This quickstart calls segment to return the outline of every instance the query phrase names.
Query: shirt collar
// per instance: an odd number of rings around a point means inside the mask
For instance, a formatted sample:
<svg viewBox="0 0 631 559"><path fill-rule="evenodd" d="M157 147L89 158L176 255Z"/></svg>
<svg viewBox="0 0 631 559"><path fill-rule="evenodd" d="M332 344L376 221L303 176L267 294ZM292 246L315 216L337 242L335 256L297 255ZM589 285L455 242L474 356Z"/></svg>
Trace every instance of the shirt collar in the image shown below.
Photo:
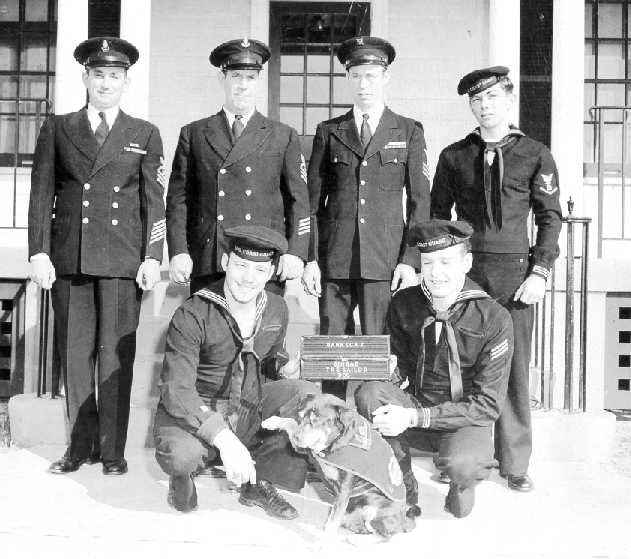
<svg viewBox="0 0 631 559"><path fill-rule="evenodd" d="M356 105L353 106L353 114L356 125L359 131L361 127L363 119L363 114L368 114L369 116L368 123L370 127L372 133L374 133L378 125L382 115L385 109L385 105L383 104L372 108L366 111L363 111Z"/></svg>
<svg viewBox="0 0 631 559"><path fill-rule="evenodd" d="M99 111L105 113L105 117L107 124L110 129L112 128L120 111L120 107L118 106L100 110L94 107L92 104L88 103L87 108L88 117L91 123L92 124L98 126L101 120L99 115Z"/></svg>
<svg viewBox="0 0 631 559"><path fill-rule="evenodd" d="M229 110L224 105L223 110L228 120L229 127L232 127L235 119L235 114ZM244 126L245 127L250 119L254 113L256 109L254 107L250 112L246 114L241 114L242 118L241 120Z"/></svg>

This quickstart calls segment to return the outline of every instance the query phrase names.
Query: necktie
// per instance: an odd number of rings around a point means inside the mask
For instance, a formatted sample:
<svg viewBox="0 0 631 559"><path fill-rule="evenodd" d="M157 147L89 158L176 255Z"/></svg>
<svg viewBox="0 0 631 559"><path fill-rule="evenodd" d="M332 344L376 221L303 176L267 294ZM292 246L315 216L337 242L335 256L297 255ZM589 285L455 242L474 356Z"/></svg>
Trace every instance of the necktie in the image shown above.
<svg viewBox="0 0 631 559"><path fill-rule="evenodd" d="M372 137L372 134L368 123L369 115L364 113L362 116L362 122L361 126L360 137L362 144L366 149Z"/></svg>
<svg viewBox="0 0 631 559"><path fill-rule="evenodd" d="M101 119L101 121L97 127L94 133L99 147L101 147L105 141L109 132L109 127L106 120L104 112L99 112L98 114Z"/></svg>
<svg viewBox="0 0 631 559"><path fill-rule="evenodd" d="M232 131L236 140L238 140L244 129L244 126L242 120L242 115L235 115L235 116L232 127Z"/></svg>

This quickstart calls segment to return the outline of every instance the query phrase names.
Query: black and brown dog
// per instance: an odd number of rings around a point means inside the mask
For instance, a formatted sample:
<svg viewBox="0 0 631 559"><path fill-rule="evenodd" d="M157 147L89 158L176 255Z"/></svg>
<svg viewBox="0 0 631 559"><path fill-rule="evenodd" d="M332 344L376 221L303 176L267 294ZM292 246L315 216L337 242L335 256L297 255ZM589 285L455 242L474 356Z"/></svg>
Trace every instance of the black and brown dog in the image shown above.
<svg viewBox="0 0 631 559"><path fill-rule="evenodd" d="M406 515L405 489L399 465L389 445L367 420L348 407L344 401L330 394L311 395L300 401L291 417L272 417L264 421L262 426L267 429L281 429L286 431L293 446L298 452L308 452L313 459L322 478L335 496L333 504L325 525L325 532L333 533L342 526L356 533L375 533L387 539L398 533L411 531L415 525L414 518Z"/></svg>

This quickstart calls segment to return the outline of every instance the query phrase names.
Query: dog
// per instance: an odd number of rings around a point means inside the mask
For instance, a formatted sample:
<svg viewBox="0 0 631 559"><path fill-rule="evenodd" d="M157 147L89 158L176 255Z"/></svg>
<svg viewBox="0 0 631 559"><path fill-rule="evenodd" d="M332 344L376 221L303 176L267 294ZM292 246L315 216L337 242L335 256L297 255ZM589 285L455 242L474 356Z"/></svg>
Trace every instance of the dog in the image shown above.
<svg viewBox="0 0 631 559"><path fill-rule="evenodd" d="M340 525L358 534L377 534L386 540L398 533L411 531L415 526L414 518L406 515L405 489L399 465L389 445L366 419L350 408L341 399L329 394L310 394L298 403L292 418L274 416L262 422L264 429L286 431L295 451L309 453L323 480L333 493L334 501L324 528L325 533L335 533Z"/></svg>

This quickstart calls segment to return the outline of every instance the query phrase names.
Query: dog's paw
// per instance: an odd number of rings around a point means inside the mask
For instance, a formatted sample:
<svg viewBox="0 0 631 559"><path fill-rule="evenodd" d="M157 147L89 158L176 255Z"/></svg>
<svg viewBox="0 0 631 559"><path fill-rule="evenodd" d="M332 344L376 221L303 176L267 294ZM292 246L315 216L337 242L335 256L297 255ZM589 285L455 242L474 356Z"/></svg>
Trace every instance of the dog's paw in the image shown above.
<svg viewBox="0 0 631 559"><path fill-rule="evenodd" d="M282 430L290 432L296 428L297 424L295 420L291 418L285 418L278 416L272 416L262 421L261 426L263 429L270 430Z"/></svg>

